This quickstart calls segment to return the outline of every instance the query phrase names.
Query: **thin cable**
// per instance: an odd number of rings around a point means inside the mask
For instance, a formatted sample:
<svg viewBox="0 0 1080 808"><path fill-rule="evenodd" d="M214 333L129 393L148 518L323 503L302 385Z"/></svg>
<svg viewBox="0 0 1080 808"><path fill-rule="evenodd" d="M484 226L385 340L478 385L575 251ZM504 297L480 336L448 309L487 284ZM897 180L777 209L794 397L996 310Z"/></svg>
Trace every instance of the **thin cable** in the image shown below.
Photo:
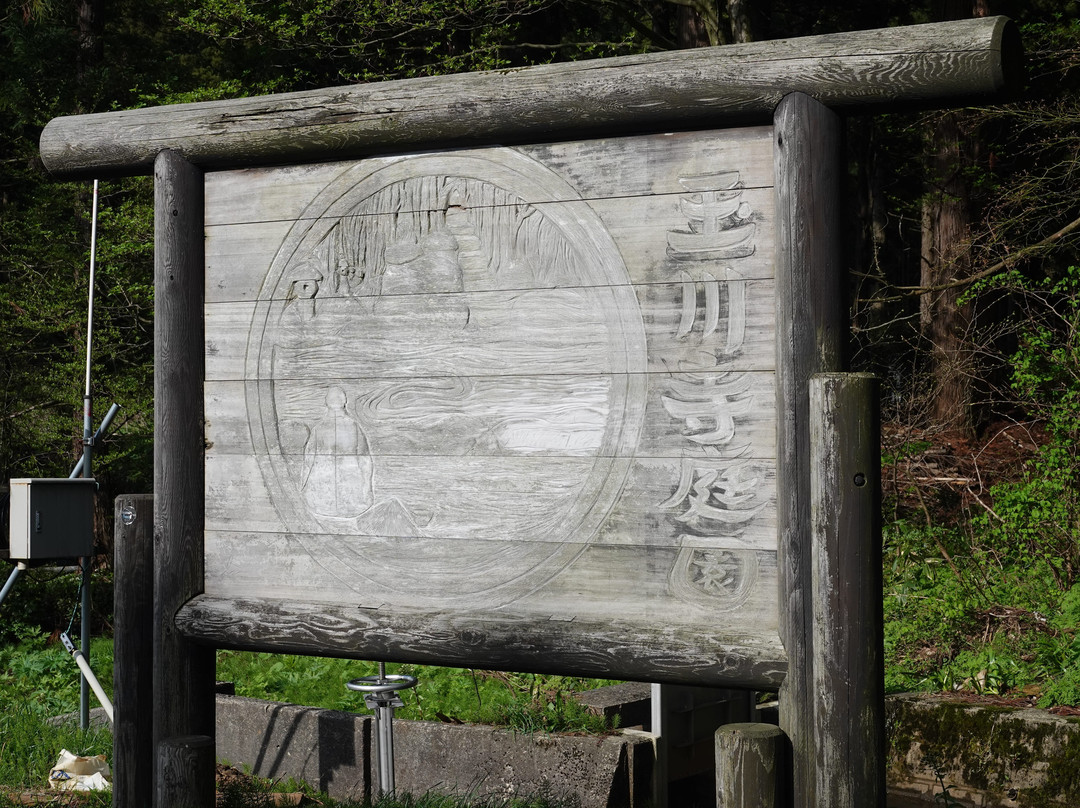
<svg viewBox="0 0 1080 808"><path fill-rule="evenodd" d="M77 599L73 608L66 633L70 635L71 632L74 625L75 618L81 604L82 586L80 583Z"/></svg>

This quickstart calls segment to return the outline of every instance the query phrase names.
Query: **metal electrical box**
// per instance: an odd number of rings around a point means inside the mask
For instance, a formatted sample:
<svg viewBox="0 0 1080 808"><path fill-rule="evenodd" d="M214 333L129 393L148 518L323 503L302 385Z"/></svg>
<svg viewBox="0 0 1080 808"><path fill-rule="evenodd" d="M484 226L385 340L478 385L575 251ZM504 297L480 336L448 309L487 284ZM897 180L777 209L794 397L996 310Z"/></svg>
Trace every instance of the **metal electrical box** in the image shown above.
<svg viewBox="0 0 1080 808"><path fill-rule="evenodd" d="M93 499L97 482L89 478L10 479L9 530L11 560L21 560L74 558L91 555L93 546Z"/></svg>

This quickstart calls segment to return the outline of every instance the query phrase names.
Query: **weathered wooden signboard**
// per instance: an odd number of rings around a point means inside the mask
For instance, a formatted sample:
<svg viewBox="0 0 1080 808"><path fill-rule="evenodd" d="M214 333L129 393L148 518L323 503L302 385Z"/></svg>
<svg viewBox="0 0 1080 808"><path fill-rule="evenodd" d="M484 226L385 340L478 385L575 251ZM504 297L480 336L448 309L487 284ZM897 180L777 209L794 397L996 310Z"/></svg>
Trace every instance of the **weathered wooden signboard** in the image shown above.
<svg viewBox="0 0 1080 808"><path fill-rule="evenodd" d="M671 654L672 642L718 675L748 683L779 684L785 667L777 626L775 255L772 128L755 128L406 155L341 163L214 173L206 178L206 595L211 598L252 598L312 608L329 603L368 613L455 616L479 638L504 621L565 626L584 656L604 653L619 630L654 639L654 653ZM489 641L447 650L474 665L499 654L505 638L497 630ZM361 636L348 631L323 638L337 652L371 654ZM529 667L575 664L537 643ZM674 660L668 676L686 677ZM586 627L613 626L594 637Z"/></svg>
<svg viewBox="0 0 1080 808"><path fill-rule="evenodd" d="M834 109L994 93L1010 83L1015 31L1005 18L881 31L58 119L42 133L42 159L59 176L155 173L155 487L154 724L160 808L213 782L208 770L188 792L170 785L178 748L206 757L213 731L213 647L229 647L781 690L781 724L795 755L783 785L797 805L866 807L883 802L881 653L876 524L876 445L871 382L839 375L844 344L841 122Z"/></svg>

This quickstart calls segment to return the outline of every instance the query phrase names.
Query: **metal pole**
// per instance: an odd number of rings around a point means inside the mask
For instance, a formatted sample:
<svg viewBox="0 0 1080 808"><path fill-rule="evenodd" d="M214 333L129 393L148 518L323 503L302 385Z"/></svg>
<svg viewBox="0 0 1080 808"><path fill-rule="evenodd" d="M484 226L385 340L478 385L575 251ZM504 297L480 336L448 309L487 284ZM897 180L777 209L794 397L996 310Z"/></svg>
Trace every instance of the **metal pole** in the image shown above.
<svg viewBox="0 0 1080 808"><path fill-rule="evenodd" d="M374 711L376 732L376 748L378 771L378 792L380 796L391 794L395 789L394 752L393 747L393 718L395 709L404 705L396 691L416 686L416 678L408 675L386 675L384 662L379 662L379 675L359 678L349 681L346 686L350 690L365 693L365 705Z"/></svg>
<svg viewBox="0 0 1080 808"><path fill-rule="evenodd" d="M23 561L19 561L13 569L10 574L0 593L0 605L2 603L12 588L19 575L23 570L27 569L27 565Z"/></svg>
<svg viewBox="0 0 1080 808"><path fill-rule="evenodd" d="M98 180L94 180L93 187L87 329L85 383L84 392L82 477L92 478L92 454L94 439L92 423L91 367L92 351L94 290L95 286L98 199L99 184ZM93 551L91 546L91 554L82 559L81 650L89 667L90 657L91 572ZM80 727L85 731L89 726L89 682L85 674L80 673Z"/></svg>
<svg viewBox="0 0 1080 808"><path fill-rule="evenodd" d="M119 404L113 403L103 419L97 430L92 437L92 444L95 445L102 439L109 428L113 419L120 409ZM84 454L79 460L74 468L69 475L69 479L81 478L85 463L86 458Z"/></svg>

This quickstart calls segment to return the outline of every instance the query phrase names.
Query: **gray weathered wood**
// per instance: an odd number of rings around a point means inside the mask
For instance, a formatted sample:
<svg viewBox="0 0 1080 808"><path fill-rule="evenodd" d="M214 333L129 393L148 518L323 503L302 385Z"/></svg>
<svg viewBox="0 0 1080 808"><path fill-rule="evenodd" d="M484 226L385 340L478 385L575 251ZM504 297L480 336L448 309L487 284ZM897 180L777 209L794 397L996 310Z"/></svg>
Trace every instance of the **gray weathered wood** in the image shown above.
<svg viewBox="0 0 1080 808"><path fill-rule="evenodd" d="M650 638L661 622L684 631L706 624L736 658L747 635L746 655L777 647L773 236L772 139L769 127L413 155L314 166L220 172L207 178L205 452L206 593L216 598L274 600L286 614L310 600L381 608L387 615L458 608L458 631L484 631L486 613L497 610L540 626L580 626L577 653L622 664L624 657L606 655L612 636L586 628L612 619ZM488 646L469 664L494 666ZM407 659L407 641L394 651Z"/></svg>
<svg viewBox="0 0 1080 808"><path fill-rule="evenodd" d="M492 669L594 676L614 670L629 678L688 684L727 682L750 688L775 687L784 676L783 652L775 638L701 633L700 626L676 630L663 626L650 627L617 621L537 620L535 616L503 612L444 609L427 612L370 608L337 603L215 598L203 594L186 604L175 617L178 628L187 638L219 647L469 667L482 662Z"/></svg>
<svg viewBox="0 0 1080 808"><path fill-rule="evenodd" d="M739 350L719 359L708 351L723 347L727 325L726 308L705 335L705 303L701 303L705 282L651 284L647 286L572 290L495 291L436 295L385 296L356 305L331 303L319 312L323 331L348 327L350 319L375 328L354 330L336 344L327 339L284 346L272 356L286 367L282 378L322 379L375 377L384 379L426 377L556 375L646 371L657 373L772 370L775 366L773 336L772 281L746 282L746 324ZM283 311L283 307L243 302L206 306L206 377L213 382L268 377L274 328L258 331L252 327ZM636 361L636 366L620 366L604 353L600 338L619 339L613 329L629 317L639 318L640 335L626 335L639 343L641 349L619 360ZM691 309L689 334L677 337L687 298ZM351 372L342 372L341 363L364 355L364 362L353 362ZM579 310L575 319L564 315L573 306ZM262 367L245 367L261 359Z"/></svg>
<svg viewBox="0 0 1080 808"><path fill-rule="evenodd" d="M123 495L114 500L114 640L113 692L115 708L113 730L113 805L117 808L146 808L153 804L153 781L145 775L154 769L153 699L153 651L154 647L153 598L154 569L153 562L153 497L149 495Z"/></svg>
<svg viewBox="0 0 1080 808"><path fill-rule="evenodd" d="M866 374L832 374L813 377L810 389L811 413L813 621L816 771L818 803L833 808L885 808L885 740L881 542L880 519L880 439L878 421L877 379Z"/></svg>
<svg viewBox="0 0 1080 808"><path fill-rule="evenodd" d="M41 150L46 167L57 176L84 177L148 172L158 151L174 148L199 166L214 167L326 160L376 152L404 151L432 144L441 146L551 139L571 133L581 136L632 126L640 131L738 123L767 118L785 92L803 91L834 107L935 100L996 92L1011 80L1017 43L1014 27L1003 17L839 34L464 75L407 80L257 98L190 104L53 119L42 133Z"/></svg>
<svg viewBox="0 0 1080 808"><path fill-rule="evenodd" d="M154 469L154 733L157 740L190 735L205 735L212 740L214 732L214 701L215 659L212 649L195 647L178 634L172 619L177 608L203 588L203 452L202 379L203 375L202 302L203 243L202 236L203 198L202 172L174 152L166 151L157 158L155 169L155 362L154 385L155 417ZM176 805L157 796L157 808Z"/></svg>
<svg viewBox="0 0 1080 808"><path fill-rule="evenodd" d="M810 527L810 445L808 384L813 373L840 370L847 329L844 309L840 186L844 167L841 145L841 122L834 112L808 96L798 93L787 96L777 109L775 125L777 193L777 404L779 561L781 633L793 673L785 682L780 697L781 725L793 743L795 787L794 798L797 805L815 805L813 765L816 741L812 686Z"/></svg>
<svg viewBox="0 0 1080 808"><path fill-rule="evenodd" d="M307 262L325 266L317 294L321 300L341 295L324 254L329 246L323 239L343 233L375 243L395 236L398 223L411 215L455 235L463 272L457 283L432 279L421 288L399 286L393 291L374 284L378 267L367 267L367 278L346 291L355 296L577 288L584 283L645 284L679 281L703 283L705 270L722 282L728 269L747 282L772 278L772 164L770 128L747 129L633 137L510 148L494 148L381 158L290 168L215 172L207 176L207 303L282 299L290 293L292 270ZM499 234L514 223L513 207L526 203L534 221L544 222L548 237L570 242L577 254L561 269L492 274L485 258L493 251L528 250L535 241ZM710 209L721 215L737 214L746 225L723 230L747 237L725 252L705 256L675 253L670 242L691 229L689 218L709 192L718 198ZM599 265L592 276L576 271L586 253ZM701 266L702 256L711 260L711 266Z"/></svg>
<svg viewBox="0 0 1080 808"><path fill-rule="evenodd" d="M715 745L717 808L787 808L790 771L787 739L780 727L762 723L735 723L720 727L715 733Z"/></svg>
<svg viewBox="0 0 1080 808"><path fill-rule="evenodd" d="M205 735L189 735L164 738L157 745L155 782L159 805L171 808L209 808L215 804L215 746L213 738Z"/></svg>
<svg viewBox="0 0 1080 808"><path fill-rule="evenodd" d="M523 374L499 381L490 377L458 376L478 397L496 387L514 390L524 397L534 390L556 391L561 387L584 394L613 385L639 384L645 393L640 436L636 446L622 455L640 458L682 457L673 450L689 431L685 419L673 418L661 397L671 394L673 380L689 385L704 378L719 387L728 381L725 370L705 373L660 373L650 373L645 381L632 383L614 374L570 376L533 376ZM410 428L423 418L423 400L409 406L397 407L378 416L378 406L364 406L370 455L390 457L422 456L439 457L461 457L466 448L459 441L469 428L487 418L486 428L498 413L491 407L478 406L473 413L462 407L457 423L445 424L438 430ZM205 408L208 459L222 455L250 454L252 446L245 403L246 381L206 381ZM733 386L746 403L738 414L736 444L747 447L739 457L773 461L775 457L774 373L767 371L746 371ZM369 396L405 383L406 376L387 379L325 377L312 377L317 387L346 384L354 389L372 391ZM471 457L514 457L511 448L498 442L470 452ZM583 448L572 444L547 450L544 456L570 458L587 456ZM311 409L321 409L325 401L319 396L309 395ZM301 446L282 446L284 456L302 454Z"/></svg>

